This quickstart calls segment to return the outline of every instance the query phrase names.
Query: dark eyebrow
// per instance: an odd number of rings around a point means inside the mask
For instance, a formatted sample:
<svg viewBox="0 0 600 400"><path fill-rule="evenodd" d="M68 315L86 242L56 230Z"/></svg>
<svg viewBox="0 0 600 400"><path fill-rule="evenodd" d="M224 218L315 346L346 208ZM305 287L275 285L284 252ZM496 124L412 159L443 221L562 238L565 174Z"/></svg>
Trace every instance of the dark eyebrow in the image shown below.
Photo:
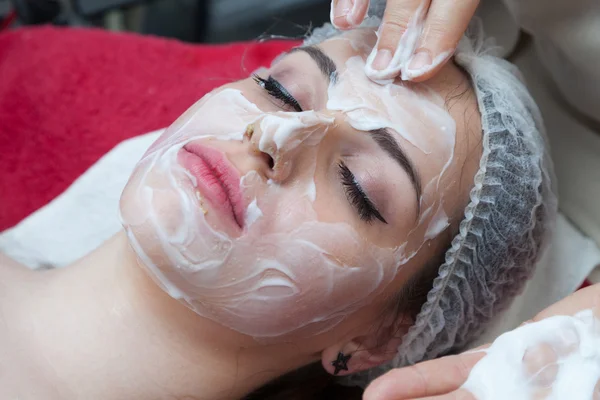
<svg viewBox="0 0 600 400"><path fill-rule="evenodd" d="M414 186L417 196L417 207L420 214L420 202L422 190L419 176L415 167L402 148L401 148L388 129L383 128L370 131L372 137L382 150L386 152L391 157L405 170Z"/></svg>
<svg viewBox="0 0 600 400"><path fill-rule="evenodd" d="M307 46L305 47L298 47L293 49L288 53L290 54L297 51L301 51L307 53L315 62L323 74L330 82L335 83L337 80L337 68L335 62L326 54L322 50L317 47L311 46Z"/></svg>

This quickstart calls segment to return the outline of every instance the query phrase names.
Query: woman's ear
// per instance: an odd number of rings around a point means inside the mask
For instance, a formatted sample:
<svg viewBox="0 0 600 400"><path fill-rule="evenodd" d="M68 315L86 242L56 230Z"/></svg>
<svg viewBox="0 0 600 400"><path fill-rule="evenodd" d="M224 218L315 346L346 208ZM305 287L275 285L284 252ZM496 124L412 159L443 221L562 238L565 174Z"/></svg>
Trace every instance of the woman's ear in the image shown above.
<svg viewBox="0 0 600 400"><path fill-rule="evenodd" d="M409 325L403 324L397 321L385 326L381 326L376 331L374 326L373 331L366 335L356 337L349 341L337 343L323 350L322 355L322 364L325 370L333 375L342 376L348 375L372 368L390 361L396 356L398 348Z"/></svg>

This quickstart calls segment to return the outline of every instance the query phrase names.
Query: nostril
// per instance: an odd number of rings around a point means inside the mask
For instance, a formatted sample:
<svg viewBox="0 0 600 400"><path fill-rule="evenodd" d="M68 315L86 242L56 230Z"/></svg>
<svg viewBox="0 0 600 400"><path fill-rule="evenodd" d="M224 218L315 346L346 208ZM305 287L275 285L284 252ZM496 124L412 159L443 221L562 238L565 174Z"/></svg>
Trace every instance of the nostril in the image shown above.
<svg viewBox="0 0 600 400"><path fill-rule="evenodd" d="M274 168L274 161L272 157L267 153L264 153L264 151L261 155L271 170Z"/></svg>
<svg viewBox="0 0 600 400"><path fill-rule="evenodd" d="M274 167L274 161L272 157L270 156L268 156L268 164L270 169L273 169Z"/></svg>

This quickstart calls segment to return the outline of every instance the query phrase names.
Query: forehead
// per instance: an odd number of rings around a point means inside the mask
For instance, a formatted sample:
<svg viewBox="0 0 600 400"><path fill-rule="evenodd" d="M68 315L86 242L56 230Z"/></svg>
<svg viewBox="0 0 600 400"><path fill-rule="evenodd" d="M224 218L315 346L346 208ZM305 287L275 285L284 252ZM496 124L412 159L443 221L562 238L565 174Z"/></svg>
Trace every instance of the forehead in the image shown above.
<svg viewBox="0 0 600 400"><path fill-rule="evenodd" d="M414 146L407 145L407 150L414 159L426 181L439 173L443 165L439 165L445 145L439 141L443 135L440 129L443 124L436 116L420 104L410 92L420 94L443 109L455 122L455 140L453 146L451 161L447 169L446 179L448 187L455 194L448 196L459 211L468 199L469 188L473 183L473 177L478 168L482 146L481 121L476 97L467 74L451 61L434 77L423 84L413 84L397 79L392 86L396 94L394 98L408 112L406 116L400 117L405 125L411 121L414 134L419 136L429 147L424 151L417 151ZM361 29L344 33L317 45L334 60L342 74L353 63L348 61L359 58L366 60L377 40L374 29ZM382 87L370 81L363 72L357 68L351 75L355 86L358 81L365 87L364 93L376 98ZM385 109L385 103L378 106ZM402 136L401 141L407 140Z"/></svg>
<svg viewBox="0 0 600 400"><path fill-rule="evenodd" d="M469 77L463 70L451 61L446 64L439 73L425 83L427 87L435 91L446 103L447 110L454 118L458 125L465 119L458 114L471 110L478 114L478 107ZM360 56L365 60L375 45L377 40L376 31L372 28L365 28L346 32L322 42L317 46L335 60L339 67L345 63L348 59L354 56ZM471 127L480 127L480 121L476 121ZM456 100L460 97L460 101L446 101L451 97ZM401 79L397 79L395 83L402 83Z"/></svg>
<svg viewBox="0 0 600 400"><path fill-rule="evenodd" d="M478 113L478 105L468 75L452 61L446 64L438 74L425 82L425 86L434 91L449 104L445 104L447 110L454 118L458 125L465 117L458 115L468 109ZM376 31L372 28L365 28L346 32L322 42L318 46L335 61L338 67L343 66L350 57L359 56L366 60L377 41ZM451 96L456 100L460 97L462 101L448 101ZM401 79L397 79L394 84L402 84ZM480 126L479 122L473 125Z"/></svg>

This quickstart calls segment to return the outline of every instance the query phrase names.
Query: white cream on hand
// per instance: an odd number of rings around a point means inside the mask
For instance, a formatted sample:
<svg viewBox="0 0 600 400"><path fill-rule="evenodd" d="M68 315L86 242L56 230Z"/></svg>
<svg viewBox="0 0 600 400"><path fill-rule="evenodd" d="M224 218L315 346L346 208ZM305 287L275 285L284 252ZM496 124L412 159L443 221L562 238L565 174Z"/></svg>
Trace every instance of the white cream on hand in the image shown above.
<svg viewBox="0 0 600 400"><path fill-rule="evenodd" d="M540 399L563 400L588 400L600 398L600 393L597 388L600 375L600 321L591 310L584 310L573 316L555 316L533 323L526 324L497 338L486 351L486 356L476 364L462 388L468 390L479 400L535 400Z"/></svg>

